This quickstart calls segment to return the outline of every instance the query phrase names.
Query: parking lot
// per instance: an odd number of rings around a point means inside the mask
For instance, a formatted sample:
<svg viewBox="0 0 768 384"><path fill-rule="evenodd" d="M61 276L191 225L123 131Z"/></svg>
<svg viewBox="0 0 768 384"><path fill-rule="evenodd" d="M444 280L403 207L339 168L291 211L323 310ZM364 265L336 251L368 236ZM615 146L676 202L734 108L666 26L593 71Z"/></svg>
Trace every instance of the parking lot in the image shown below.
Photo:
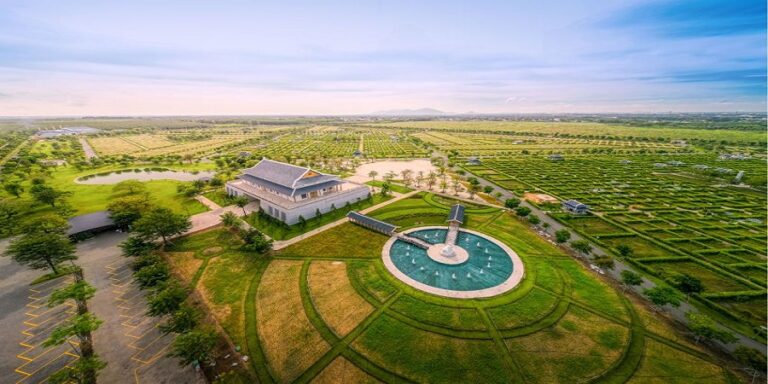
<svg viewBox="0 0 768 384"><path fill-rule="evenodd" d="M106 233L77 244L78 262L84 269L85 277L97 290L96 295L89 302L90 309L103 323L94 334L94 347L101 358L109 364L100 372L99 381L113 383L190 383L203 382L202 377L190 367L181 367L176 360L166 356L173 336L163 334L157 327L160 320L145 315L146 310L144 295L133 282L130 260L121 256L118 244L126 237L123 233ZM0 258L0 289L0 307L4 308L0 316L0 338L8 342L0 343L0 368L4 372L14 372L14 377L2 376L0 383L38 383L78 358L76 350L69 344L45 348L41 344L55 327L74 314L73 304L68 303L52 308L47 306L48 297L54 290L71 282L71 277L65 277L32 286L28 284L45 272L29 270L16 264L8 258Z"/></svg>

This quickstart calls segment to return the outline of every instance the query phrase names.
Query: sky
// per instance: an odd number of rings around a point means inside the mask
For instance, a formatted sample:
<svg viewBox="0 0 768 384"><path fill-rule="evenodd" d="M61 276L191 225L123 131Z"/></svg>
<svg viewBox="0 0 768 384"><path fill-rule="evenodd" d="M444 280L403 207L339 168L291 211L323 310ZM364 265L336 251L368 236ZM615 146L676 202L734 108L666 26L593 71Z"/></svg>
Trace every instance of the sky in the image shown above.
<svg viewBox="0 0 768 384"><path fill-rule="evenodd" d="M449 1L356 0L352 1L79 1L0 1L0 116L362 114L395 109L433 108L453 113L520 113L705 112L766 111L766 2L762 0L695 0Z"/></svg>

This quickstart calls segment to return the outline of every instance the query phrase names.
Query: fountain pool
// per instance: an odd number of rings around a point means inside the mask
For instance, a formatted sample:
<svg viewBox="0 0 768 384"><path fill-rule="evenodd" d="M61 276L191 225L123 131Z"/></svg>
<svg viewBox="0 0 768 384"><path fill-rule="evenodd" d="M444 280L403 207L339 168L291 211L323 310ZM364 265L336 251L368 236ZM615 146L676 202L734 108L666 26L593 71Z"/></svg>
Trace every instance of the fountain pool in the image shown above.
<svg viewBox="0 0 768 384"><path fill-rule="evenodd" d="M522 278L524 270L522 263L517 254L499 241L478 232L460 229L451 253L456 251L469 255L458 262L451 260L444 260L415 245L399 239L393 238L385 244L382 254L384 263L388 270L405 283L427 292L443 296L462 298L490 297L512 289ZM404 232L409 236L417 238L431 244L443 245L448 229L444 227L423 227Z"/></svg>

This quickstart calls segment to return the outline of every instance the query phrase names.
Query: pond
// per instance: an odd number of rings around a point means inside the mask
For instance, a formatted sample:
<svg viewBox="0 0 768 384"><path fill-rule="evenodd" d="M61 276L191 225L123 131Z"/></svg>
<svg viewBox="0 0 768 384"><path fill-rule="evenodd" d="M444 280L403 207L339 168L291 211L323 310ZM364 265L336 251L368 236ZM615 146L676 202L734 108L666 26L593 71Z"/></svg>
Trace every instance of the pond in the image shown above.
<svg viewBox="0 0 768 384"><path fill-rule="evenodd" d="M149 181L156 180L194 181L206 177L213 177L216 173L212 171L180 171L158 168L148 169L129 169L84 176L75 180L76 183L94 185L115 184L127 180Z"/></svg>
<svg viewBox="0 0 768 384"><path fill-rule="evenodd" d="M399 239L388 242L385 246L383 254L386 268L401 280L407 284L427 292L443 296L460 298L489 297L505 292L514 287L522 279L523 267L518 255L494 239L473 231L460 230L455 240L454 249L458 248L466 255L464 259L449 263L437 259L426 250ZM433 245L440 244L446 241L447 228L425 228L406 231L407 235Z"/></svg>

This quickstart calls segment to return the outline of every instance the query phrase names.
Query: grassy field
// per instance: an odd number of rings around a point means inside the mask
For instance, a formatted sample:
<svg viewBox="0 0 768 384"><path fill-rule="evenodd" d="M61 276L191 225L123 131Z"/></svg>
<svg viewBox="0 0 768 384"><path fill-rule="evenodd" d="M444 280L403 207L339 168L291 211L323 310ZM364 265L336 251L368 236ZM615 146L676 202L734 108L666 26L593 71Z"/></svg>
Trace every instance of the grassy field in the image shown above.
<svg viewBox="0 0 768 384"><path fill-rule="evenodd" d="M73 211L73 215L84 214L106 209L107 205L115 196L112 191L114 185L107 185L79 184L74 181L82 176L124 169L120 166L111 165L94 169L78 170L72 166L63 166L52 168L49 176L45 177L47 184L59 190L72 193L65 199ZM152 201L156 204L186 215L192 215L198 213L205 212L207 208L192 198L185 197L177 192L177 186L182 182L171 180L155 180L144 183ZM0 196L15 202L24 208L27 218L55 210L51 206L35 203L29 193L24 193L19 199L8 195L6 191L0 191ZM182 166L170 166L166 168L190 170L197 170L210 169L210 164L186 164ZM27 192L30 187L30 182L26 181L21 184Z"/></svg>
<svg viewBox="0 0 768 384"><path fill-rule="evenodd" d="M381 249L387 237L347 223L266 256L238 255L238 244L227 239L226 231L219 229L186 238L173 249L177 254L207 260L195 272L183 267L184 273L200 276L195 287L205 294L231 338L250 355L250 366L262 382L333 382L341 376L357 382L554 382L570 383L581 380L615 382L688 382L692 377L701 382L728 382L728 375L715 359L699 350L673 328L630 301L553 245L544 241L514 217L496 209L478 207L467 211L467 227L494 236L518 252L526 267L526 277L516 289L493 298L473 300L449 299L427 294L405 285L386 272L380 259ZM372 213L397 223L412 223L411 211L421 212L418 225L442 224L452 202L449 198L438 201L428 194L418 194ZM203 255L212 247L218 247L212 255Z"/></svg>

